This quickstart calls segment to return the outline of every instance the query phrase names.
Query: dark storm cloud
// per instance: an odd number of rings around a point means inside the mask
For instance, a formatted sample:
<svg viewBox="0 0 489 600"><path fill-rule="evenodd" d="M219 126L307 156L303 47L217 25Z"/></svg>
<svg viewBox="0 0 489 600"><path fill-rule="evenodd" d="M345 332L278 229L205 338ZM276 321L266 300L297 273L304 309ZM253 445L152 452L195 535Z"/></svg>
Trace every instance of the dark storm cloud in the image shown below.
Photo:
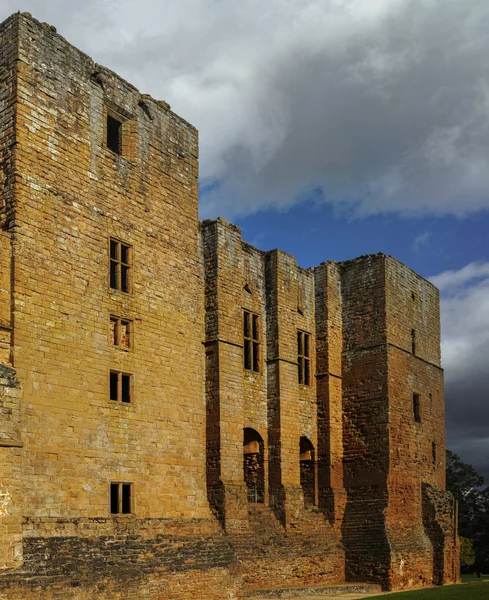
<svg viewBox="0 0 489 600"><path fill-rule="evenodd" d="M489 486L489 275L489 263L469 264L458 271L450 271L433 278L433 283L440 287L442 295L442 308L443 364L446 375L445 383L447 415L447 446L461 456L462 460L471 464L484 476Z"/></svg>

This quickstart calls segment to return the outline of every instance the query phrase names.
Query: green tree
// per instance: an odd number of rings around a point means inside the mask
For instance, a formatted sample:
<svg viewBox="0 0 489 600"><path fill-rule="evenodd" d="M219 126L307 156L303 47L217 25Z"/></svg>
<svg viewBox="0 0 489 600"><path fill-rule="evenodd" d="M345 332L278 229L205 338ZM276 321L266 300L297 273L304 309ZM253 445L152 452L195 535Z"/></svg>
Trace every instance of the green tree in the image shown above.
<svg viewBox="0 0 489 600"><path fill-rule="evenodd" d="M474 549L472 540L464 537L460 536L460 566L471 566L475 563L476 557Z"/></svg>
<svg viewBox="0 0 489 600"><path fill-rule="evenodd" d="M459 507L459 535L462 537L472 541L475 558L474 564L477 569L489 571L489 487L483 488L484 478L476 472L472 466L462 462L459 456L447 449L447 480L446 487L455 497L458 501Z"/></svg>

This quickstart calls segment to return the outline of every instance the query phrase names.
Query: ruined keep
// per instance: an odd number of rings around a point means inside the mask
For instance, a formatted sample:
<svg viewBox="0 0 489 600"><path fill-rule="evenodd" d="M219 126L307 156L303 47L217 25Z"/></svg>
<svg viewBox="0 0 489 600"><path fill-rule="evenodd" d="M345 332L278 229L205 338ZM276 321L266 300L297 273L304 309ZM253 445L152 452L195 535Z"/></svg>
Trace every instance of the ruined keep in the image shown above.
<svg viewBox="0 0 489 600"><path fill-rule="evenodd" d="M223 220L198 222L198 132L162 102L150 98L72 46L52 28L25 14L14 14L0 26L0 267L0 599L238 599L254 590L366 581L391 589L458 581L458 546L453 499L444 491L445 471L443 376L440 364L439 297L435 287L395 259L379 254L340 263L329 261L306 271L283 251L263 252L243 242L239 229Z"/></svg>

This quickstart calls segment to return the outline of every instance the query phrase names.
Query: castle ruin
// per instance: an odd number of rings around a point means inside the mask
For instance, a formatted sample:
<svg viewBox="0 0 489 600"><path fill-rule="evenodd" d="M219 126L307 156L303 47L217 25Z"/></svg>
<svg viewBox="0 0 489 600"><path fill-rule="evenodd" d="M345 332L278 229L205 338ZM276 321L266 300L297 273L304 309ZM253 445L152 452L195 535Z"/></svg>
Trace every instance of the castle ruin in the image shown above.
<svg viewBox="0 0 489 600"><path fill-rule="evenodd" d="M458 545L454 501L446 491L443 377L440 360L439 297L437 288L395 259L379 254L303 270L285 251L260 251L242 240L239 228L221 219L198 221L198 132L161 101L153 100L72 46L51 27L19 12L0 25L0 596L1 600L186 599L218 600L249 597L261 590L365 582L390 590L458 581Z"/></svg>

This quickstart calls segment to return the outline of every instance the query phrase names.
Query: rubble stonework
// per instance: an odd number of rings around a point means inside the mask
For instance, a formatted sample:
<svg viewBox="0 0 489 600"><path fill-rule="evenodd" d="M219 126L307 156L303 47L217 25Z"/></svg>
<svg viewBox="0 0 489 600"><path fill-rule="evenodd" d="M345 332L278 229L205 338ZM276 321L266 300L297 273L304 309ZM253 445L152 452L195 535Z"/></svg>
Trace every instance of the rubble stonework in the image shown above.
<svg viewBox="0 0 489 600"><path fill-rule="evenodd" d="M350 582L379 583L387 590L458 581L458 545L453 498L444 491L445 456L443 378L440 362L438 290L397 260L381 254L304 270L284 251L263 252L242 241L240 229L223 220L198 222L198 132L162 102L150 98L69 44L50 26L18 12L0 26L0 599L232 599L254 590ZM130 486L130 511L111 501L112 486ZM111 240L129 250L116 259L111 254ZM111 258L119 262L111 280Z"/></svg>

